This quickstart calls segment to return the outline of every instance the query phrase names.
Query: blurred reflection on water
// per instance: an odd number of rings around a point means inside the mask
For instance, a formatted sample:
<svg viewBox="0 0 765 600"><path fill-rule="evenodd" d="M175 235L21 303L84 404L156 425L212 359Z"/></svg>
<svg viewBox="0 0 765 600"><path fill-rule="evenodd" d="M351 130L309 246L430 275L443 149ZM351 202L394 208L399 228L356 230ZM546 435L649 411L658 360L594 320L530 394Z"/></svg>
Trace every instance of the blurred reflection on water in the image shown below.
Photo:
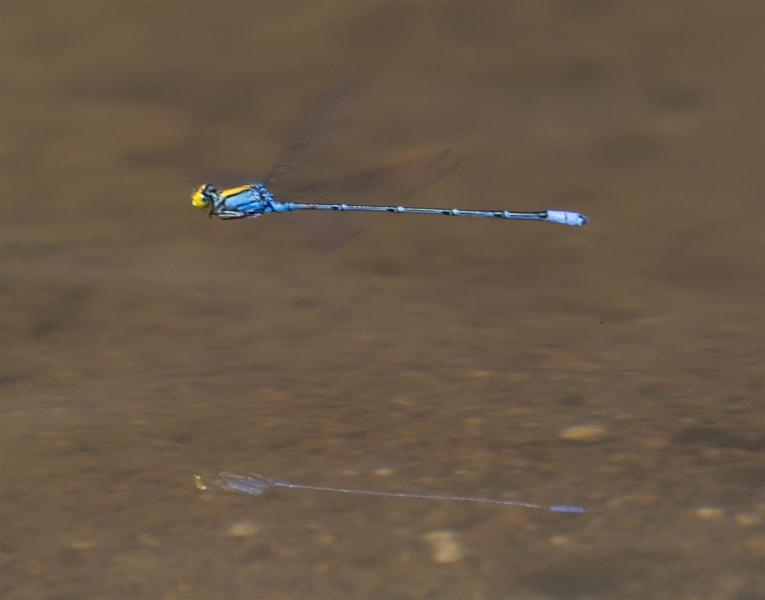
<svg viewBox="0 0 765 600"><path fill-rule="evenodd" d="M188 2L7 2L2 6L2 333L2 598L536 598L758 598L765 587L765 427L762 400L763 318L763 8L760 2L628 3L598 1L526 3ZM290 127L322 88L360 79L364 98L317 160L284 183L295 188L441 148L457 148L462 166L410 200L422 206L571 208L594 218L583 231L542 225L370 216L362 233L336 251L321 254L301 242L287 216L240 224L209 221L189 206L188 193L202 181L221 173L262 174L287 139ZM194 472L255 471L316 485L529 499L584 504L590 512L578 518L498 507L424 503L319 494L203 494L192 485Z"/></svg>

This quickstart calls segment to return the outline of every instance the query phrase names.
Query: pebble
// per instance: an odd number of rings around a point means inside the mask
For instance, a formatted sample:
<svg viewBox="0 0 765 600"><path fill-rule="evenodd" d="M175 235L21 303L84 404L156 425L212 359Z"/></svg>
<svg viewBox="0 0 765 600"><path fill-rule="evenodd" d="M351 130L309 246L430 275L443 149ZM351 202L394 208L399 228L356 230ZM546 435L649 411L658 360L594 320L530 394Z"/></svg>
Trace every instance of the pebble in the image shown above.
<svg viewBox="0 0 765 600"><path fill-rule="evenodd" d="M746 545L752 554L756 556L765 558L765 536L760 536L751 538L746 541Z"/></svg>
<svg viewBox="0 0 765 600"><path fill-rule="evenodd" d="M571 539L564 535L554 535L549 538L549 542L554 546L563 547L571 545Z"/></svg>
<svg viewBox="0 0 765 600"><path fill-rule="evenodd" d="M560 440L582 443L595 443L603 440L606 436L608 432L606 426L591 424L577 425L565 428L559 432L558 436Z"/></svg>
<svg viewBox="0 0 765 600"><path fill-rule="evenodd" d="M531 380L531 376L527 373L523 372L510 372L504 374L505 379L510 383L518 384L527 382L527 381Z"/></svg>
<svg viewBox="0 0 765 600"><path fill-rule="evenodd" d="M335 544L336 540L335 536L328 532L322 532L317 535L317 539L318 543L324 546L331 546Z"/></svg>
<svg viewBox="0 0 765 600"><path fill-rule="evenodd" d="M488 370L475 370L468 373L468 377L475 379L481 379L486 378L492 375L492 372Z"/></svg>
<svg viewBox="0 0 765 600"><path fill-rule="evenodd" d="M668 447L669 443L667 439L663 437L653 437L645 440L642 445L645 449L652 450L662 450Z"/></svg>
<svg viewBox="0 0 765 600"><path fill-rule="evenodd" d="M481 435L484 423L483 419L479 417L468 417L464 422L466 433L472 435Z"/></svg>
<svg viewBox="0 0 765 600"><path fill-rule="evenodd" d="M160 541L154 536L145 532L143 532L137 535L137 540L142 546L147 547L156 547L160 546Z"/></svg>
<svg viewBox="0 0 765 600"><path fill-rule="evenodd" d="M450 530L435 530L424 535L423 538L431 547L431 557L434 562L440 564L453 564L462 560L465 554L463 546L457 533Z"/></svg>
<svg viewBox="0 0 765 600"><path fill-rule="evenodd" d="M746 527L753 527L761 525L763 521L762 520L761 516L755 513L739 513L734 516L735 521L739 526Z"/></svg>
<svg viewBox="0 0 765 600"><path fill-rule="evenodd" d="M230 526L227 532L228 536L237 538L246 537L251 537L257 534L261 528L255 523L248 520L240 520Z"/></svg>
<svg viewBox="0 0 765 600"><path fill-rule="evenodd" d="M87 540L82 540L76 539L78 540L71 540L69 544L70 549L78 551L84 551L92 549L94 545L93 543Z"/></svg>
<svg viewBox="0 0 765 600"><path fill-rule="evenodd" d="M694 510L694 515L698 518L705 521L710 521L717 522L722 520L725 515L725 511L721 508L711 507L702 507Z"/></svg>
<svg viewBox="0 0 765 600"><path fill-rule="evenodd" d="M374 475L383 478L388 478L393 476L396 472L394 468L390 467L381 467L373 470L372 472Z"/></svg>

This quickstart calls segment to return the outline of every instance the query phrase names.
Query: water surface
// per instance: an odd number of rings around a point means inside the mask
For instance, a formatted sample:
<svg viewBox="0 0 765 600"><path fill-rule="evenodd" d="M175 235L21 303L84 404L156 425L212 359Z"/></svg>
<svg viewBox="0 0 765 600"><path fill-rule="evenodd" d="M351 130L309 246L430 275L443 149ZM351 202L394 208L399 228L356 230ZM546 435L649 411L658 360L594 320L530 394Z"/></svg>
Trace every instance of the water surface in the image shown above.
<svg viewBox="0 0 765 600"><path fill-rule="evenodd" d="M661 598L754 600L765 590L765 423L763 417L763 11L761 2L630 3L593 1L525 3L349 2L6 2L2 3L2 432L2 597L7 599L144 598L568 599ZM283 189L440 148L455 148L463 158L460 169L410 200L423 206L579 210L593 218L587 228L441 218L368 216L364 232L334 251L317 253L284 216L231 224L210 220L190 207L188 194L202 179L262 174L288 138L291 126L323 89L347 81L360 81L365 91L347 122L313 165L283 182ZM308 484L511 498L588 506L583 517L497 507L276 491L263 497L198 491L191 476L219 471L254 472ZM460 551L443 565L433 547L447 530ZM562 439L568 427L595 426L598 439L587 443Z"/></svg>

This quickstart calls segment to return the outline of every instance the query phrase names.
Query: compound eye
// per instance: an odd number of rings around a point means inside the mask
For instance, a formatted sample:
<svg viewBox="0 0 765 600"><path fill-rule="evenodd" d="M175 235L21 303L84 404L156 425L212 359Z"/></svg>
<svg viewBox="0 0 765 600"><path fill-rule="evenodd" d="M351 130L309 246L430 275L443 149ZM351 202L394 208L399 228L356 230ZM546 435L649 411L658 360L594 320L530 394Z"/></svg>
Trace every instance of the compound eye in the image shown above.
<svg viewBox="0 0 765 600"><path fill-rule="evenodd" d="M208 184L204 184L199 187L193 192L192 197L192 204L196 207L202 209L209 207L211 202L210 193L209 193L211 186Z"/></svg>

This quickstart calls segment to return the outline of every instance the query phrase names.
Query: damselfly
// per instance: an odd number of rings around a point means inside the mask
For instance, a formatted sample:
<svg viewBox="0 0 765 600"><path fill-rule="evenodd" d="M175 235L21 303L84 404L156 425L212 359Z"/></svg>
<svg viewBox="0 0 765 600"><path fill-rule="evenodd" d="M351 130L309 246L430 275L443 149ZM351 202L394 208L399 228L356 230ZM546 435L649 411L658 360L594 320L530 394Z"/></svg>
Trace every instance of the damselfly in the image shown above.
<svg viewBox="0 0 765 600"><path fill-rule="evenodd" d="M336 124L338 108L349 95L348 88L336 88L325 94L313 112L299 130L296 137L263 181L220 190L210 184L202 184L192 193L192 203L195 207L208 210L210 215L226 220L256 218L264 214L303 211L368 212L403 214L420 214L475 217L510 220L544 221L573 226L583 226L589 219L581 213L562 210L546 210L530 212L505 210L481 210L430 208L395 205L382 205L285 201L277 198L268 187L281 175L301 164L317 139ZM443 177L453 168L446 159L449 152L437 154L430 162L430 173L415 185L420 189Z"/></svg>
<svg viewBox="0 0 765 600"><path fill-rule="evenodd" d="M217 485L227 489L246 493L252 495L260 495L274 488L282 488L346 494L438 501L467 502L499 505L564 513L583 513L586 509L575 505L562 505L540 504L513 500L471 496L443 495L403 492L391 492L375 490L333 487L302 484L288 481L269 479L258 474L240 475L225 472L221 472L213 482ZM208 489L205 480L199 475L194 476L196 487L202 490Z"/></svg>

